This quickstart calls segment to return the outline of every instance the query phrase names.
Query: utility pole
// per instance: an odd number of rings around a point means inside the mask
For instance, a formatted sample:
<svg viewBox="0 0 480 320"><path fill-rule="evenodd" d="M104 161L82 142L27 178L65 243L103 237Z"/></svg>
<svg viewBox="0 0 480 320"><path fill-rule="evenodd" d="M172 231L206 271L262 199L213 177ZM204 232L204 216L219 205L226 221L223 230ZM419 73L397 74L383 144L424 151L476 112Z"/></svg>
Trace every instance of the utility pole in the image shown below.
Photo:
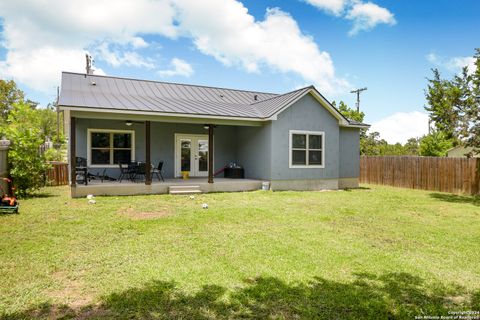
<svg viewBox="0 0 480 320"><path fill-rule="evenodd" d="M353 90L349 93L355 93L357 96L356 107L358 113L360 109L360 93L363 91L367 90L367 87L363 87L365 88L355 89L357 90Z"/></svg>

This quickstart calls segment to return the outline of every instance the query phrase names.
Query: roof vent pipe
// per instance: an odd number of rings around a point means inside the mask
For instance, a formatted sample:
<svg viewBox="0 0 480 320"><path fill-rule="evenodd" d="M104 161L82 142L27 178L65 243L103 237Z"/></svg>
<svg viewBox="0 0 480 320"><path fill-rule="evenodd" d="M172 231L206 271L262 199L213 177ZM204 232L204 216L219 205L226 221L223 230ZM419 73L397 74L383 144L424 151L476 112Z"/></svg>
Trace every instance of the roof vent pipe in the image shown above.
<svg viewBox="0 0 480 320"><path fill-rule="evenodd" d="M93 70L92 66L93 60L91 55L87 54L86 55L86 75L92 75L94 70Z"/></svg>
<svg viewBox="0 0 480 320"><path fill-rule="evenodd" d="M258 95L255 94L254 96L254 100L257 101L258 99Z"/></svg>

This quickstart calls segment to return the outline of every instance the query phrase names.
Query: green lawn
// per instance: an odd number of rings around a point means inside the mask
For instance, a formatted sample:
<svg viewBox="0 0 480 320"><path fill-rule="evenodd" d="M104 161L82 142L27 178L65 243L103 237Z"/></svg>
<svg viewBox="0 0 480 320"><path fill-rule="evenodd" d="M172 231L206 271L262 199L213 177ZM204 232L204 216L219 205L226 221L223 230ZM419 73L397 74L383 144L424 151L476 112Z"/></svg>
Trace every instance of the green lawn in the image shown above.
<svg viewBox="0 0 480 320"><path fill-rule="evenodd" d="M192 199L188 196L97 197L97 204L88 204L86 199L69 199L67 188L47 188L40 197L21 201L20 215L0 215L0 319L47 318L89 318L230 319L243 318L302 319L306 318L341 319L414 319L415 315L446 316L449 311L480 310L480 199L414 190L367 186L359 190L319 192L262 192L203 194ZM206 211L200 206L205 202L210 206Z"/></svg>

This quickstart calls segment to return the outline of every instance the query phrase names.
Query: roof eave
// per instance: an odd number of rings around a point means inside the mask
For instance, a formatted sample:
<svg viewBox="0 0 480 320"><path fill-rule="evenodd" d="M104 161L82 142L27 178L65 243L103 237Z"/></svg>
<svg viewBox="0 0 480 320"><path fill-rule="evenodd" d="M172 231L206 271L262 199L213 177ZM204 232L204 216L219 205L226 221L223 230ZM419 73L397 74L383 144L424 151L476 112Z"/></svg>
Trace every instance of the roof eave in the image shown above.
<svg viewBox="0 0 480 320"><path fill-rule="evenodd" d="M77 106L63 105L58 105L60 110L80 111L104 113L114 113L137 115L143 115L147 116L152 115L166 117L194 118L208 119L231 120L258 122L265 122L271 120L267 118L253 117L227 116L200 114L172 113L166 112L150 111L130 110L107 108L98 108Z"/></svg>
<svg viewBox="0 0 480 320"><path fill-rule="evenodd" d="M362 129L367 129L371 127L371 125L367 124L348 124L346 125L341 125L339 126L344 127L357 128Z"/></svg>

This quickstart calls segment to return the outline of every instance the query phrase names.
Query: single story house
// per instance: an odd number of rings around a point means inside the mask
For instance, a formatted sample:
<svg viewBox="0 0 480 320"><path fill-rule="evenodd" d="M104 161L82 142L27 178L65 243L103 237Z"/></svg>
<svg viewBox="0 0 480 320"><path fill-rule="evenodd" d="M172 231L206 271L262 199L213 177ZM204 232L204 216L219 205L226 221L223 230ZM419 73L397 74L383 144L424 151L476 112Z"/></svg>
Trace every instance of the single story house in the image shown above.
<svg viewBox="0 0 480 320"><path fill-rule="evenodd" d="M462 157L466 158L468 153L469 154L472 153L471 156L472 157L476 158L480 157L480 154L476 154L472 152L474 151L472 147L468 147L460 146L460 145L447 150L447 157Z"/></svg>
<svg viewBox="0 0 480 320"><path fill-rule="evenodd" d="M281 94L172 83L87 74L63 72L58 106L63 111L68 132L71 188L73 197L92 193L110 195L163 193L183 182L180 178L186 170L191 178L188 183L195 184L202 192L249 190L261 188L263 182L268 182L271 190L309 190L353 188L358 186L359 170L359 131L369 126L347 119L312 86ZM148 169L142 183L132 183L126 179L121 182L92 182L87 185L77 183L78 156L84 159L90 175L106 175L117 178L121 175L119 163L143 161L149 169L161 162L164 180L152 179L152 173ZM231 163L240 164L244 171L244 179L230 179L218 178L222 168Z"/></svg>

